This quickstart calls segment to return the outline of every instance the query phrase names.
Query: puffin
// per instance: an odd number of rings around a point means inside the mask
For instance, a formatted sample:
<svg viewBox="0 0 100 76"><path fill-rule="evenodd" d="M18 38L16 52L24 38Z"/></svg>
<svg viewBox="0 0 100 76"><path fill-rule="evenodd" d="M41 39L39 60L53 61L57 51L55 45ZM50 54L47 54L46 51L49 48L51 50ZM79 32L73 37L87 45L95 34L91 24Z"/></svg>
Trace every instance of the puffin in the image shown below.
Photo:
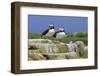
<svg viewBox="0 0 100 76"><path fill-rule="evenodd" d="M50 38L48 37L53 37L53 36L55 32L54 25L53 24L49 24L48 26L48 30L47 28L44 32L43 31L41 37Z"/></svg>
<svg viewBox="0 0 100 76"><path fill-rule="evenodd" d="M59 40L66 36L66 34L64 28L58 28L60 29L56 32L54 32L56 33L52 36Z"/></svg>

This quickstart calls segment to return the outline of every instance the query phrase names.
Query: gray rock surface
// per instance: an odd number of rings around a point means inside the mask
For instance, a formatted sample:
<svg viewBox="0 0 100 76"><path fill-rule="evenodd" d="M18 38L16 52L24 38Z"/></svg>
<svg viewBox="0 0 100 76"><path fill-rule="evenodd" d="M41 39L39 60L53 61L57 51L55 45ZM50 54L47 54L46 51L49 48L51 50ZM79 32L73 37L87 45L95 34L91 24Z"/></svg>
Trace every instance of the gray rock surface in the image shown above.
<svg viewBox="0 0 100 76"><path fill-rule="evenodd" d="M83 56L85 51L87 52L88 49L87 46L86 47L82 41L80 41L72 42L72 41L67 44L62 42L56 42L56 43L51 40L45 39L29 39L29 45L28 43L29 48L28 52L29 56L28 54L29 58L29 60L52 60L67 59L75 59Z"/></svg>

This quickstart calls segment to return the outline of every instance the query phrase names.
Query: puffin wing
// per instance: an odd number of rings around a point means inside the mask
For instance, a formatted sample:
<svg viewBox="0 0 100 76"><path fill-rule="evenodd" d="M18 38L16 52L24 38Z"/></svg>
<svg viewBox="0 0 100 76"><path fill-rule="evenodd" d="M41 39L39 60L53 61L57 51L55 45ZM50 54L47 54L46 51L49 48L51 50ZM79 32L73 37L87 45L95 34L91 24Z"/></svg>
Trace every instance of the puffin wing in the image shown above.
<svg viewBox="0 0 100 76"><path fill-rule="evenodd" d="M60 33L58 31L54 33L53 37L56 37L57 33Z"/></svg>
<svg viewBox="0 0 100 76"><path fill-rule="evenodd" d="M49 31L49 29L45 30L42 34L42 36L47 34Z"/></svg>

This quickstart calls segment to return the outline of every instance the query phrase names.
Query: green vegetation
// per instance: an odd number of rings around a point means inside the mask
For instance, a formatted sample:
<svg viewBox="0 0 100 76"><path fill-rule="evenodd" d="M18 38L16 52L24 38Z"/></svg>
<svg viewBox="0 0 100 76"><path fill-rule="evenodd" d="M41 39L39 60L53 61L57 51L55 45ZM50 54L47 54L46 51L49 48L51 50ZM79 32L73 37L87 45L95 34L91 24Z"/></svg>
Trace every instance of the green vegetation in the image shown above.
<svg viewBox="0 0 100 76"><path fill-rule="evenodd" d="M69 43L71 41L83 41L85 45L89 45L87 44L88 42L88 36L87 32L81 32L77 33L67 34L66 35L64 38L63 37L61 41L65 43ZM35 33L30 33L28 37L30 39L46 39L46 37L41 37L41 36L40 32L39 34ZM54 41L56 40L56 38L52 37L47 38Z"/></svg>
<svg viewBox="0 0 100 76"><path fill-rule="evenodd" d="M81 32L77 33L73 33L75 34L72 36L79 37L87 37L89 35L85 32Z"/></svg>
<svg viewBox="0 0 100 76"><path fill-rule="evenodd" d="M71 41L83 41L86 46L88 45L88 33L86 32L81 32L77 33L68 34L60 41L68 43Z"/></svg>
<svg viewBox="0 0 100 76"><path fill-rule="evenodd" d="M28 38L31 39L41 39L41 34L37 33L29 33Z"/></svg>
<svg viewBox="0 0 100 76"><path fill-rule="evenodd" d="M83 41L86 46L87 44L87 37L74 37L76 36L72 37L68 37L66 36L60 41L67 43L69 43L71 41Z"/></svg>

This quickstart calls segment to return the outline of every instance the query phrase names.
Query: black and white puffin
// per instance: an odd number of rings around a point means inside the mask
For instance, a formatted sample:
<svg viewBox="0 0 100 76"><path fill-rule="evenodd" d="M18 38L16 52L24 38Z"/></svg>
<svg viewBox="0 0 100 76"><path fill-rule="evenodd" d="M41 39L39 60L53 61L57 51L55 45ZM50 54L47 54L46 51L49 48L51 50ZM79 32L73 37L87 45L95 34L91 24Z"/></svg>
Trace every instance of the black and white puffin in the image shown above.
<svg viewBox="0 0 100 76"><path fill-rule="evenodd" d="M64 28L58 28L60 29L56 32L55 33L53 36L54 37L57 39L61 39L66 36L66 34Z"/></svg>
<svg viewBox="0 0 100 76"><path fill-rule="evenodd" d="M42 33L42 37L52 37L54 34L55 33L54 26L53 24L49 24L48 29L46 30Z"/></svg>

